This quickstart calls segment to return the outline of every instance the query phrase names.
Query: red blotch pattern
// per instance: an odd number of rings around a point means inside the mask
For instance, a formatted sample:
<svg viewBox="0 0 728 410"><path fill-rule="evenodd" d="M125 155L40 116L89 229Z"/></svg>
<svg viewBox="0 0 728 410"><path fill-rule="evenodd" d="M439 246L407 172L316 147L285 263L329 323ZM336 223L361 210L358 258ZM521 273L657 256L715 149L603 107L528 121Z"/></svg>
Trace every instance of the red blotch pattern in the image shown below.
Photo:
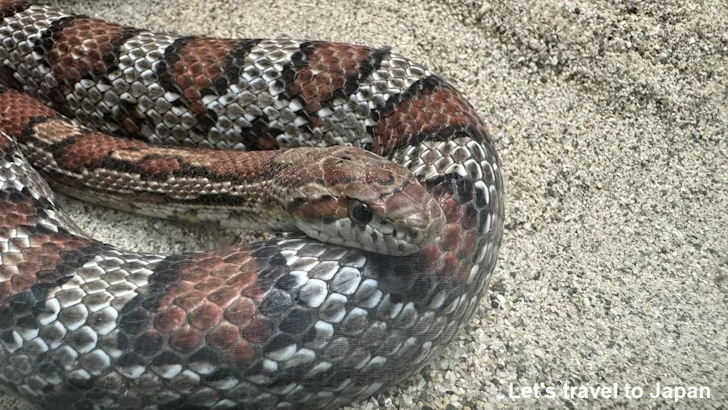
<svg viewBox="0 0 728 410"><path fill-rule="evenodd" d="M203 38L194 38L189 41L178 52L179 59L172 65L171 70L174 81L180 88L184 97L190 102L190 112L195 116L203 113L207 110L201 101L202 91L211 87L214 80L220 76L223 72L227 61L226 57L240 42L239 40Z"/></svg>
<svg viewBox="0 0 728 410"><path fill-rule="evenodd" d="M125 31L127 27L97 19L84 17L78 17L55 35L55 42L53 48L48 51L48 58L52 65L52 72L57 79L66 80L72 83L78 82L86 75L90 74L96 77L106 73L117 57L114 53L114 46L112 42Z"/></svg>
<svg viewBox="0 0 728 410"><path fill-rule="evenodd" d="M54 117L56 112L37 101L13 90L9 90L0 93L0 131L17 138L30 122L31 119L39 117Z"/></svg>
<svg viewBox="0 0 728 410"><path fill-rule="evenodd" d="M406 142L409 137L427 132L434 132L442 129L447 126L456 127L472 124L482 127L482 123L477 116L471 105L453 90L449 88L423 89L416 97L397 105L391 113L383 114L375 130L374 143L374 151L381 154L393 151L395 147ZM486 135L483 127L482 132Z"/></svg>
<svg viewBox="0 0 728 410"><path fill-rule="evenodd" d="M289 85L288 90L292 96L302 96L306 104L307 111L312 113L318 111L324 102L331 99L337 90L343 90L347 82L359 80L360 65L371 57L374 51L370 48L339 43L322 42L316 44L310 49L305 51L306 57L306 64L298 70L295 81Z"/></svg>

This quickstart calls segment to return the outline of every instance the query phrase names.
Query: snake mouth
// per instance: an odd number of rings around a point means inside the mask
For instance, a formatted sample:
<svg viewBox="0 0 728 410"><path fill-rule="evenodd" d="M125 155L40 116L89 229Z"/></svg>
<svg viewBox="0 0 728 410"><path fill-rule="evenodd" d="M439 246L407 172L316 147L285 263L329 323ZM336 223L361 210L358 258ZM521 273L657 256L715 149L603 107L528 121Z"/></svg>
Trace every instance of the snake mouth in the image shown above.
<svg viewBox="0 0 728 410"><path fill-rule="evenodd" d="M390 228L392 224L384 220L379 225L381 229L370 227L363 228L352 224L345 220L341 220L334 223L337 227L323 227L319 224L300 223L296 226L308 236L321 241L339 245L392 256L404 256L413 254L420 251L441 234L434 234L432 229L427 230L427 235L420 232L413 233L403 229Z"/></svg>

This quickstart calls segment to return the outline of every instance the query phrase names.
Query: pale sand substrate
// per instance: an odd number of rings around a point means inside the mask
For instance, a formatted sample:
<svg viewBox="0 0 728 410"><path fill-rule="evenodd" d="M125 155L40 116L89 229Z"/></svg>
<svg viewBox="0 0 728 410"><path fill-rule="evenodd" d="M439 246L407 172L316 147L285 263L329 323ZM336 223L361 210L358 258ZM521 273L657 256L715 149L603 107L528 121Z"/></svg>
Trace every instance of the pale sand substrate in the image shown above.
<svg viewBox="0 0 728 410"><path fill-rule="evenodd" d="M564 400L561 387L553 399L509 399L509 385L584 386L628 384L644 387L646 397L658 379L662 384L711 387L711 400L681 400L675 408L725 408L728 404L728 53L728 7L723 0L586 2L539 0L448 1L242 0L130 0L122 1L55 1L67 8L122 23L158 30L229 37L287 37L344 41L376 46L387 45L443 75L470 99L495 136L507 179L507 225L500 261L481 309L440 358L416 377L351 409L401 408L463 409L522 408L667 408L671 401L625 398ZM127 249L167 252L202 249L217 238L218 232L131 216L65 200L66 209L95 237ZM28 409L7 397L1 397L0 409Z"/></svg>

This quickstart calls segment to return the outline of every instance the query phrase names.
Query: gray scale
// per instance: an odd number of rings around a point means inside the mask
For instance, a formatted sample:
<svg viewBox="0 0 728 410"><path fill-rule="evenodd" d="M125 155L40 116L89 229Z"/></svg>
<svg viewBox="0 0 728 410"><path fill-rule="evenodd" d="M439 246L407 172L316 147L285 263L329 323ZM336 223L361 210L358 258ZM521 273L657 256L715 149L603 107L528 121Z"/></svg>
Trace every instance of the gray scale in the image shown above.
<svg viewBox="0 0 728 410"><path fill-rule="evenodd" d="M48 68L37 63L42 57L33 52L40 36L46 33L53 21L72 15L44 6L31 6L30 8L7 19L6 23L0 29L0 41L4 46L0 54L0 63L13 68L15 79L24 85L24 93L42 98L47 95L47 89L56 87L58 83L53 77ZM28 30L22 30L26 25L33 28ZM9 54L6 50L12 50Z"/></svg>
<svg viewBox="0 0 728 410"><path fill-rule="evenodd" d="M355 307L349 311L340 326L340 330L344 335L351 336L356 336L364 332L368 319L368 311Z"/></svg>

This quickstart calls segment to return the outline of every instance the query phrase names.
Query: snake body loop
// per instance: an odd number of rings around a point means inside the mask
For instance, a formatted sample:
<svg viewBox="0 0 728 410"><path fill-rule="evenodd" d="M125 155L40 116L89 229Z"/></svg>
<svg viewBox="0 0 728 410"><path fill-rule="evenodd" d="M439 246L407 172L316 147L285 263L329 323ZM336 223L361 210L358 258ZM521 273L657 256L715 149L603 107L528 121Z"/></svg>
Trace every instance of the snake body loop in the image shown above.
<svg viewBox="0 0 728 410"><path fill-rule="evenodd" d="M503 182L495 145L471 105L449 84L425 68L388 50L338 43L290 40L220 39L160 34L73 14L22 0L0 0L0 107L0 388L43 409L235 409L336 408L368 397L416 373L441 352L476 309L495 266L503 230ZM320 167L328 176L287 194L302 195L280 207L302 223L298 228L321 239L296 236L207 252L164 255L127 252L87 237L56 204L49 184L69 194L137 213L226 224L238 218L270 213L268 221L251 227L290 228L255 195L263 190L274 192L284 184L267 182L268 171L286 169L287 158L268 150L344 145L366 149L410 171L417 181L410 182L387 164L362 170L361 177L380 188L373 189L339 173L341 161ZM315 160L309 154L290 160L302 168L285 183L293 186ZM335 234L362 232L370 225L379 230L334 243L325 243ZM327 208L340 217L336 222L305 218ZM340 184L324 187L347 201L317 191L330 177ZM402 244L421 241L421 248L407 248ZM248 151L264 151L244 161ZM367 188L381 196L362 195Z"/></svg>

